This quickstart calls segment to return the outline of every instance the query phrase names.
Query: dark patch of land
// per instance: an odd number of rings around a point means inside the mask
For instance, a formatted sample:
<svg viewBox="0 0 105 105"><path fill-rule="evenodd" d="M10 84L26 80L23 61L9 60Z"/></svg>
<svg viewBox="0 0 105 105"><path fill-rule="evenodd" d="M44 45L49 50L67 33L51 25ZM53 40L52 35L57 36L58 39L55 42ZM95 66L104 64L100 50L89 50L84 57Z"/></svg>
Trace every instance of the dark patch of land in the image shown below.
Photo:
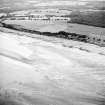
<svg viewBox="0 0 105 105"><path fill-rule="evenodd" d="M68 17L72 18L70 19L72 20L68 22L71 23L69 22L74 23L75 23L87 25L99 27L101 27L105 28L105 11L81 11L83 12L79 11L75 11L71 13Z"/></svg>

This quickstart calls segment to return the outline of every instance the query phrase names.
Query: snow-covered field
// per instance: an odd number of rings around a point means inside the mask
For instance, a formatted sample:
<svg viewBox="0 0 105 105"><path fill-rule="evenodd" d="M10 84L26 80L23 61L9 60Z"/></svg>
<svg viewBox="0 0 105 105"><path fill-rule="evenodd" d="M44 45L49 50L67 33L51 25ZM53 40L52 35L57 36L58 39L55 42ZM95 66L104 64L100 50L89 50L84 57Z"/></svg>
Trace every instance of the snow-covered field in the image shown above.
<svg viewBox="0 0 105 105"><path fill-rule="evenodd" d="M105 53L105 49L100 47L95 46L91 44L87 44L79 42L71 41L70 45L69 43L68 45L68 41L57 39L54 43L54 39L53 41L48 41L47 37L38 36L42 38L35 37L37 38L26 37L30 35L26 35L22 36L17 34L0 32L0 87L0 105L105 105ZM46 42L45 38L45 37L46 37L47 40ZM82 49L85 48L85 50Z"/></svg>

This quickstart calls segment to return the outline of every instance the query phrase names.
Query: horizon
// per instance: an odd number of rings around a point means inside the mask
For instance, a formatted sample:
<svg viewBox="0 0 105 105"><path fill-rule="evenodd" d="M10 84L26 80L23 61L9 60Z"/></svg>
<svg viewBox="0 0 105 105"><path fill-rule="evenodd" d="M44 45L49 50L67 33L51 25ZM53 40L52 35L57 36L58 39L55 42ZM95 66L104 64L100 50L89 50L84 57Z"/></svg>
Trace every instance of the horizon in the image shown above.
<svg viewBox="0 0 105 105"><path fill-rule="evenodd" d="M83 7L81 6L88 7L90 6L91 8L93 6L94 8L94 4L99 2L100 4L104 6L103 3L105 0L74 0L76 1L72 0L24 0L26 1L22 0L0 0L0 11L4 10L15 9L30 8L49 6L49 7L52 6L68 6L75 7L80 6Z"/></svg>

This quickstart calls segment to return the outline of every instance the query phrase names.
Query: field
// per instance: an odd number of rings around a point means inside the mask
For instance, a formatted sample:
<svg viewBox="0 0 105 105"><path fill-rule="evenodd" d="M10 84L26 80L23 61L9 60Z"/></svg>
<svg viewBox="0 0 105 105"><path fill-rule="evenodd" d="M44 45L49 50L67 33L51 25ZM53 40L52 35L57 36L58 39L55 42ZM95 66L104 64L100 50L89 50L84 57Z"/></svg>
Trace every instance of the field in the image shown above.
<svg viewBox="0 0 105 105"><path fill-rule="evenodd" d="M0 33L0 41L2 46L0 46L0 57L2 62L0 65L1 69L0 70L0 104L3 105L12 105L10 104L17 105L53 105L104 105L105 101L105 89L104 91L105 85L105 66L104 62L105 53L105 49L97 46L75 41L69 41L58 38L54 38L21 32L0 28L1 32Z"/></svg>
<svg viewBox="0 0 105 105"><path fill-rule="evenodd" d="M74 1L66 0L50 0L40 0L40 2L36 0L12 0L12 2L9 0L0 0L0 12L4 12L5 16L0 16L0 105L105 105L105 47L95 43L95 40L104 43L105 34L104 21L102 20L104 16L104 6L102 5L104 2L97 0L94 3L94 0L78 0ZM63 17L70 17L72 21L68 21L57 19L53 20L47 19L43 19L45 16L50 17L56 16ZM94 39L91 43L87 40L88 36L92 37L92 34ZM40 20L34 20L37 16ZM23 11L17 11L21 9ZM100 37L102 39L97 39Z"/></svg>
<svg viewBox="0 0 105 105"><path fill-rule="evenodd" d="M101 27L105 28L105 10L92 10L94 11L91 10L89 11L77 11L73 12L68 16L71 17L71 21L69 22L75 23L87 25L99 27Z"/></svg>
<svg viewBox="0 0 105 105"><path fill-rule="evenodd" d="M22 26L26 29L34 30L44 32L56 32L63 31L67 32L80 34L83 35L88 35L92 33L96 34L97 35L105 35L105 30L104 28L96 27L85 25L79 24L67 23L60 21L54 21L56 22L50 21L43 21L27 20L6 20L3 22L7 24L16 25L14 24Z"/></svg>

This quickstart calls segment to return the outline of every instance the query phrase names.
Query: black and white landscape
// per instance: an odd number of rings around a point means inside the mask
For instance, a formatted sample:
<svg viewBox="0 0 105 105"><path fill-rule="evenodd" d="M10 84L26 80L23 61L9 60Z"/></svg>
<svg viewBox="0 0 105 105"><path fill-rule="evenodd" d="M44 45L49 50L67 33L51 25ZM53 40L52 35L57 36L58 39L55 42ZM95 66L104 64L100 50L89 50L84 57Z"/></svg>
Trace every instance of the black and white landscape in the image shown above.
<svg viewBox="0 0 105 105"><path fill-rule="evenodd" d="M105 4L105 0L0 0L0 105L105 105Z"/></svg>

